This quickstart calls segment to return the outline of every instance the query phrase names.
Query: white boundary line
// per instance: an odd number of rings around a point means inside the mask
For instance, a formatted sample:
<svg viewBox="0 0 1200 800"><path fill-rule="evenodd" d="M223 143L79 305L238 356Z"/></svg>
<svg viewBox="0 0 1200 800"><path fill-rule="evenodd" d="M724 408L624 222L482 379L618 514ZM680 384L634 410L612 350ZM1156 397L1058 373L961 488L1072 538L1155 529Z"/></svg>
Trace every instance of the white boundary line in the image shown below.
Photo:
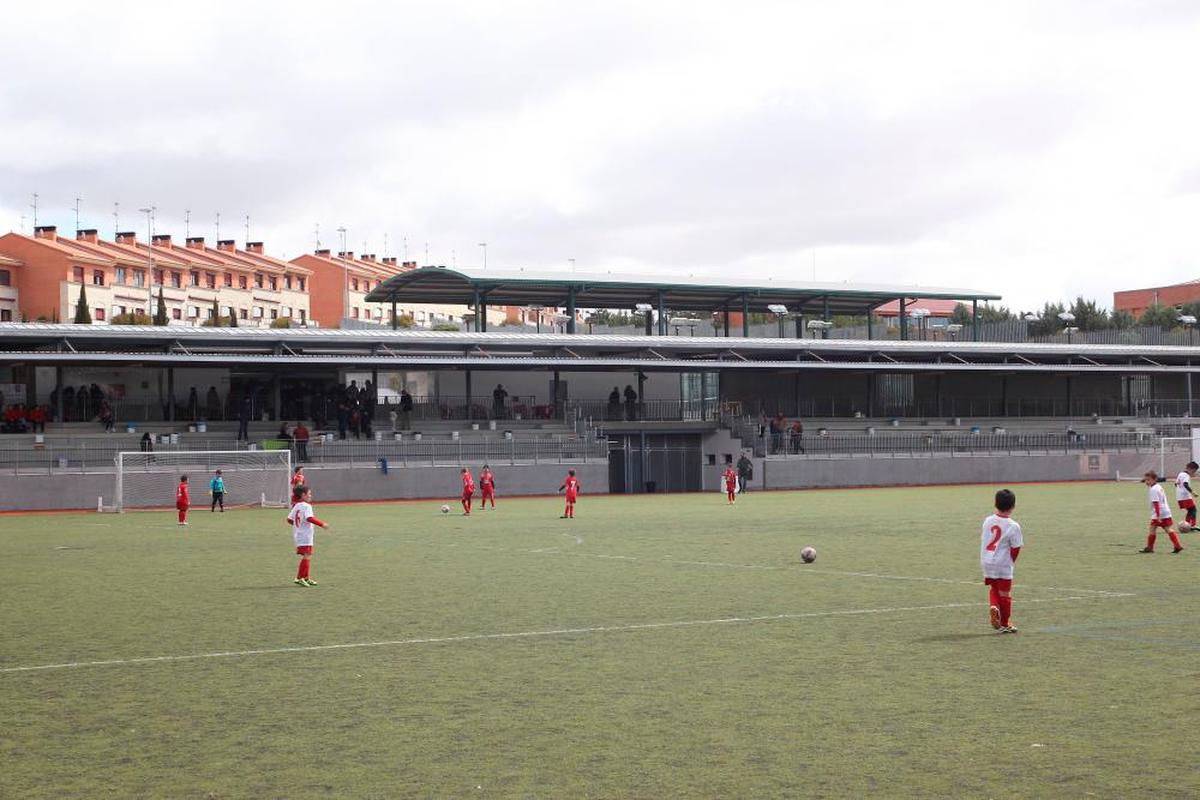
<svg viewBox="0 0 1200 800"><path fill-rule="evenodd" d="M529 639L721 625L748 624L762 622L856 616L981 607L982 603L947 603L921 606L905 606L731 617L697 620L672 621L496 633L487 633L320 645L298 646L128 658L7 667L0 668L0 674L25 673L93 667L121 666L255 656L373 648L465 643L500 640ZM1131 596L1122 594L1105 596L1095 595L1026 600L1021 603L1040 603L1095 600Z"/></svg>

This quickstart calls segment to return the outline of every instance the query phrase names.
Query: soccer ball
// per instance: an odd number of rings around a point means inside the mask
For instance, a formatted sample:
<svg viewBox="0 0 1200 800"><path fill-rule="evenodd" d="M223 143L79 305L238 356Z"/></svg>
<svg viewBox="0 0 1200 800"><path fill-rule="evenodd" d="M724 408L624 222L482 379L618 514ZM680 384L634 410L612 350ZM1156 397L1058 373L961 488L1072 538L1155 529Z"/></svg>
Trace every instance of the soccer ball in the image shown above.
<svg viewBox="0 0 1200 800"><path fill-rule="evenodd" d="M1186 522L1181 522L1178 526L1178 531L1181 533L1187 533L1193 531L1192 526Z"/></svg>
<svg viewBox="0 0 1200 800"><path fill-rule="evenodd" d="M450 513L450 506L448 505L443 505L441 508L441 513L446 514Z"/></svg>
<svg viewBox="0 0 1200 800"><path fill-rule="evenodd" d="M812 563L816 560L817 554L815 548L808 546L802 549L800 553L801 560L805 563Z"/></svg>

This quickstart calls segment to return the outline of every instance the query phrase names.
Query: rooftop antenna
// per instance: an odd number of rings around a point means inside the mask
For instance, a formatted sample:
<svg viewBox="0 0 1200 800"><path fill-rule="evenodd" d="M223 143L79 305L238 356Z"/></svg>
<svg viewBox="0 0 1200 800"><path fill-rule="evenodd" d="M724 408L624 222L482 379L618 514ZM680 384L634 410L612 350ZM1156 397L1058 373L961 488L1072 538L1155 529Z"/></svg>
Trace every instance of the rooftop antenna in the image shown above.
<svg viewBox="0 0 1200 800"><path fill-rule="evenodd" d="M216 214L216 239L219 246L220 240L220 214L219 210Z"/></svg>
<svg viewBox="0 0 1200 800"><path fill-rule="evenodd" d="M403 251L404 261L408 261L408 254L407 237L405 236L402 241L403 247Z"/></svg>
<svg viewBox="0 0 1200 800"><path fill-rule="evenodd" d="M25 225L26 215L22 213L20 216L20 229L22 234L26 233L25 232Z"/></svg>
<svg viewBox="0 0 1200 800"><path fill-rule="evenodd" d="M320 237L320 227L319 223L314 223L315 233L315 241L316 249L320 249L321 242Z"/></svg>
<svg viewBox="0 0 1200 800"><path fill-rule="evenodd" d="M452 267L456 268L456 253L455 249L452 248Z"/></svg>
<svg viewBox="0 0 1200 800"><path fill-rule="evenodd" d="M425 262L428 266L429 262L429 257L428 253L429 251L428 242L425 242L424 252L425 254Z"/></svg>
<svg viewBox="0 0 1200 800"><path fill-rule="evenodd" d="M246 213L245 218L245 240L247 244L250 240L250 215Z"/></svg>
<svg viewBox="0 0 1200 800"><path fill-rule="evenodd" d="M114 202L113 206L114 206L113 214L114 222L114 239L119 229L119 202Z"/></svg>
<svg viewBox="0 0 1200 800"><path fill-rule="evenodd" d="M383 255L386 259L388 252L388 234L385 232L383 235Z"/></svg>
<svg viewBox="0 0 1200 800"><path fill-rule="evenodd" d="M75 229L77 233L80 228L80 210L82 198L77 197L75 200Z"/></svg>
<svg viewBox="0 0 1200 800"><path fill-rule="evenodd" d="M190 238L190 209L185 209L185 240Z"/></svg>
<svg viewBox="0 0 1200 800"><path fill-rule="evenodd" d="M32 196L33 223L33 227L36 229L38 226L38 219L37 215L38 207L38 193L34 192Z"/></svg>

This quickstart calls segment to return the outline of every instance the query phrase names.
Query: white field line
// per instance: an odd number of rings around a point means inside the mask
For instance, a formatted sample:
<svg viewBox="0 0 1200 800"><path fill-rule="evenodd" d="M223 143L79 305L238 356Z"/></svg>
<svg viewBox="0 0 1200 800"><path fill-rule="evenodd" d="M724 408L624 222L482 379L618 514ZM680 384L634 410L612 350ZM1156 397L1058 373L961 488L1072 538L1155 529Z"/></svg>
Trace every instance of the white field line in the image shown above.
<svg viewBox="0 0 1200 800"><path fill-rule="evenodd" d="M763 622L871 615L982 607L981 603L947 603L930 605L885 607L687 620L494 633L484 633L362 642L224 651L32 665L0 668L0 674L24 673L94 667L122 666L269 655L391 647L468 643L486 641L547 638L723 625L751 624ZM1042 603L1109 599L1101 596L1088 595L1028 600L1021 603Z"/></svg>
<svg viewBox="0 0 1200 800"><path fill-rule="evenodd" d="M977 586L982 584L982 579L974 581L930 577L906 576L860 572L805 568L806 572L819 575L832 575L903 581L920 581ZM1026 588L1089 594L1100 596L1115 596L1119 597L1133 596L1129 593L1115 591L1060 587L1024 587L1018 584L1022 588Z"/></svg>

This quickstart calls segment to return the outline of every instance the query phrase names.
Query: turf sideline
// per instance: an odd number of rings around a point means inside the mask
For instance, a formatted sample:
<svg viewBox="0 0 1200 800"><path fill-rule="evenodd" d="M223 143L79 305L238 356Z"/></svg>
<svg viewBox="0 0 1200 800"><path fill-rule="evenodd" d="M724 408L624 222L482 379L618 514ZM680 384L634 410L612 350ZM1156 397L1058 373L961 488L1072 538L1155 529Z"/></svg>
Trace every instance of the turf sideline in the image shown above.
<svg viewBox="0 0 1200 800"><path fill-rule="evenodd" d="M497 633L469 634L464 635L302 646L143 657L8 667L0 668L0 674L8 674L95 667L122 666L191 661L208 659L375 648L464 643L487 641L542 638L722 625L749 624L764 622L885 614L984 607L980 602L856 609L673 621ZM1026 600L1025 604L1108 599L1123 595L1088 595Z"/></svg>

